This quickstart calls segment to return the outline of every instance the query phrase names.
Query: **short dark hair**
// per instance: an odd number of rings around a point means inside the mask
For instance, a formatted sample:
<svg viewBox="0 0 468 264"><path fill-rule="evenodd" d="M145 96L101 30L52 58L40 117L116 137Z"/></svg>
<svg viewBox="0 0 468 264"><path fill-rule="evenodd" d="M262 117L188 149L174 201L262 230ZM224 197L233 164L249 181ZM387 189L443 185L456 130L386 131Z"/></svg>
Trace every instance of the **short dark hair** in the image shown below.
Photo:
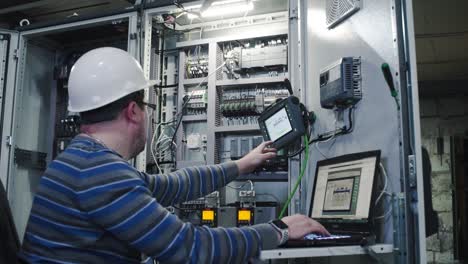
<svg viewBox="0 0 468 264"><path fill-rule="evenodd" d="M101 122L110 121L115 120L123 109L127 107L130 102L134 101L143 109L144 90L141 90L130 94L102 107L88 111L82 112L80 114L81 124L93 124Z"/></svg>

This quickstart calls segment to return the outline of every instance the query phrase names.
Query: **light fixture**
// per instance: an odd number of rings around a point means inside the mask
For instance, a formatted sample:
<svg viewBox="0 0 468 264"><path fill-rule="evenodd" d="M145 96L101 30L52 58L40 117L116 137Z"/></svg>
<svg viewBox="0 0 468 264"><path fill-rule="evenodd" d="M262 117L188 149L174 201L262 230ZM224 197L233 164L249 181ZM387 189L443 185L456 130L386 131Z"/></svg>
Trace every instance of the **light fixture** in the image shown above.
<svg viewBox="0 0 468 264"><path fill-rule="evenodd" d="M220 1L216 1L212 2L211 6L216 6L230 4L237 3L235 4L244 3L247 1L243 0L218 0Z"/></svg>
<svg viewBox="0 0 468 264"><path fill-rule="evenodd" d="M181 10L185 11L180 15L186 15L188 19L192 20L195 19L199 19L200 17L200 13L197 11L195 11L199 9L203 6L201 4L198 4L194 5L188 5L186 6Z"/></svg>
<svg viewBox="0 0 468 264"><path fill-rule="evenodd" d="M187 16L187 18L191 20L194 19L198 19L199 17L200 16L196 14L191 12L186 12Z"/></svg>
<svg viewBox="0 0 468 264"><path fill-rule="evenodd" d="M222 1L217 1L213 2L207 10L201 12L202 17L207 17L222 16L230 14L239 13L250 11L254 9L254 5L252 1L246 0L224 0Z"/></svg>
<svg viewBox="0 0 468 264"><path fill-rule="evenodd" d="M183 5L185 6L185 10L192 10L201 8L202 6L201 4L198 4L194 5Z"/></svg>

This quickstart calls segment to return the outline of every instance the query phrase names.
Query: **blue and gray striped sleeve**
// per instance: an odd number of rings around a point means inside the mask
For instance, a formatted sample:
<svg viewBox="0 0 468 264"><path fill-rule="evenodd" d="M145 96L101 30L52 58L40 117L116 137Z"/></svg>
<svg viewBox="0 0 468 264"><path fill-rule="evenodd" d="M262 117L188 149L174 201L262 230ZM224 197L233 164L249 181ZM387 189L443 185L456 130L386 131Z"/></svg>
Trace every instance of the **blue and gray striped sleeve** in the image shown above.
<svg viewBox="0 0 468 264"><path fill-rule="evenodd" d="M181 202L193 200L213 192L224 186L239 176L238 166L235 162L222 163L224 164L206 166L192 167L182 169L166 175L150 175L143 173L144 178L148 185L148 188L152 191L153 195L161 205L166 206Z"/></svg>
<svg viewBox="0 0 468 264"><path fill-rule="evenodd" d="M160 263L245 263L248 259L258 256L261 249L270 249L276 247L279 243L277 233L270 224L264 224L240 228L217 228L197 227L189 223L182 222L179 218L166 210L158 199L162 199L165 204L170 204L172 200L184 200L209 193L215 188L233 179L238 173L235 163L188 169L165 176L155 176L152 183L148 184L134 168L128 166L128 176L123 180L121 176L114 181L110 180L104 185L88 189L77 193L77 199L82 210L86 212L91 221L110 232L118 239L125 242L146 255L155 257ZM184 184L184 180L191 180L192 186ZM163 178L167 184L159 183ZM181 183L170 183L172 179ZM226 175L220 177L222 170ZM196 187L197 183L205 188Z"/></svg>

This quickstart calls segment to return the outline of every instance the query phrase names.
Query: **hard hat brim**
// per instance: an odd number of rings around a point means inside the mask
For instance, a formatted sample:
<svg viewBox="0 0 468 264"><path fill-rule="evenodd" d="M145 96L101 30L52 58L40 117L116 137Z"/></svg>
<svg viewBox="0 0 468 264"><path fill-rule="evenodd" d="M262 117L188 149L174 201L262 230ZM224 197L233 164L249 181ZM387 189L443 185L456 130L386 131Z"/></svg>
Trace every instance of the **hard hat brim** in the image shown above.
<svg viewBox="0 0 468 264"><path fill-rule="evenodd" d="M93 105L93 107L88 107L76 108L72 106L69 103L68 107L68 111L73 112L78 112L76 113L90 111L102 107L118 100L132 93L142 90L146 89L155 85L159 84L159 80L148 80L146 84L137 89L128 92L119 96L106 101L103 101L98 104Z"/></svg>

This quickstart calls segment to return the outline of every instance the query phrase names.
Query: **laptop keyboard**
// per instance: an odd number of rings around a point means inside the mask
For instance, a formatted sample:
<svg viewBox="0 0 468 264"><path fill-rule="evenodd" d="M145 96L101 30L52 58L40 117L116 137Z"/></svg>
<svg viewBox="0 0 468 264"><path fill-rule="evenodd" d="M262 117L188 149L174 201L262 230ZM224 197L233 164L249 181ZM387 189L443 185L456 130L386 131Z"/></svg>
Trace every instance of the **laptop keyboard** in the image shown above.
<svg viewBox="0 0 468 264"><path fill-rule="evenodd" d="M336 235L332 234L329 236L324 236L312 233L307 235L303 238L306 240L327 240L340 239L349 238L352 236L346 235Z"/></svg>

